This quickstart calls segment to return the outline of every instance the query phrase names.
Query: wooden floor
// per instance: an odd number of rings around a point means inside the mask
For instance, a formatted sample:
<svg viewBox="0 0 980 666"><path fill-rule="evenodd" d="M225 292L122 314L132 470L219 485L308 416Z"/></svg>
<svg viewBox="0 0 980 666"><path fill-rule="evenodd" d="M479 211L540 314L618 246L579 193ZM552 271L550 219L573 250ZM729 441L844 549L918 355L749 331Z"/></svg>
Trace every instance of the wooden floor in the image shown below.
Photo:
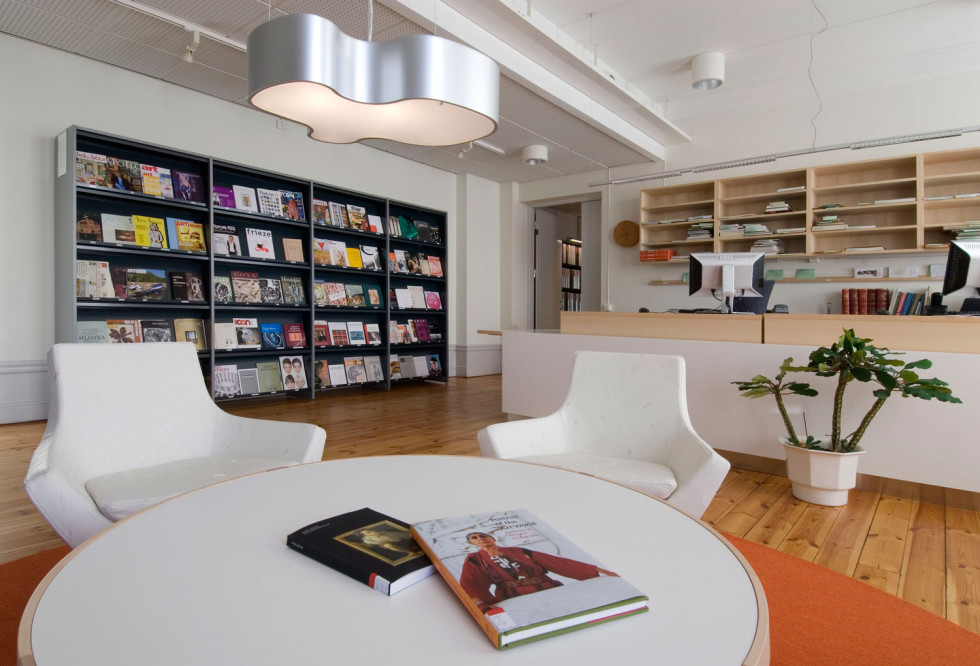
<svg viewBox="0 0 980 666"><path fill-rule="evenodd" d="M849 505L840 508L820 507L793 498L787 478L742 470L732 470L702 519L720 531L763 544L862 581L980 633L980 512L861 492L852 491ZM224 404L228 412L255 417L317 423L328 431L324 459L369 455L437 453L478 456L476 432L485 425L505 420L501 410L501 382L498 376L452 379L448 388L436 384L398 386L388 393L357 388L315 401L289 400ZM25 497L22 484L31 455L44 429L44 421L24 424L0 425L0 563L62 544Z"/></svg>

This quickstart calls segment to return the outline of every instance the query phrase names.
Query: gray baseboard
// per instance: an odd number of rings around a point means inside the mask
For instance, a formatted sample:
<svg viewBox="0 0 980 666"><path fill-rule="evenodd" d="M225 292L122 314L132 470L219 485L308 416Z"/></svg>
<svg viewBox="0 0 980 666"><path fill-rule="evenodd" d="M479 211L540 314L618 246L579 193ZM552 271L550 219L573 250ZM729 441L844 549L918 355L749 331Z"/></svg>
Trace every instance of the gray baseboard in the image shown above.
<svg viewBox="0 0 980 666"><path fill-rule="evenodd" d="M43 360L35 361L14 361L0 362L0 423L14 423L47 419L48 405L48 384L47 363Z"/></svg>
<svg viewBox="0 0 980 666"><path fill-rule="evenodd" d="M450 345L450 355L454 361L452 374L456 376L468 377L501 374L502 370L501 347L498 343L488 345L470 345L466 346L456 345Z"/></svg>

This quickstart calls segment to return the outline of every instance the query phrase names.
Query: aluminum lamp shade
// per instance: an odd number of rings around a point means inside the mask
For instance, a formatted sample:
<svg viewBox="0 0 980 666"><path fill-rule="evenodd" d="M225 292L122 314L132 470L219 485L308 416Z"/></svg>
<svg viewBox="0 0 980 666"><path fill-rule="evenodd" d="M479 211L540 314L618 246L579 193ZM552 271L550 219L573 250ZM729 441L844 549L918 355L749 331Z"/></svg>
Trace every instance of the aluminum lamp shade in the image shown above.
<svg viewBox="0 0 980 666"><path fill-rule="evenodd" d="M725 55L719 52L707 52L695 56L692 61L692 87L698 90L706 90L716 88L722 85L725 80Z"/></svg>
<svg viewBox="0 0 980 666"><path fill-rule="evenodd" d="M293 14L268 21L254 30L247 39L249 102L259 109L307 125L311 139L332 143L351 143L370 138L388 139L412 145L431 146L454 145L478 139L494 132L498 126L499 68L493 60L468 47L433 35L412 35L385 42L367 42L345 35L332 22L314 14Z"/></svg>

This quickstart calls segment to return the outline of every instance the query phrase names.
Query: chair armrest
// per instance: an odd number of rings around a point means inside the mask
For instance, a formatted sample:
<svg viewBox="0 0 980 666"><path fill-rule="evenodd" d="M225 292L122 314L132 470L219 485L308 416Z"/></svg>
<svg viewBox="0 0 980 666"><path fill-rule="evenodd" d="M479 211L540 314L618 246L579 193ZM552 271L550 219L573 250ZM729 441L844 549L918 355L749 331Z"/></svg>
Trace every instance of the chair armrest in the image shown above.
<svg viewBox="0 0 980 666"><path fill-rule="evenodd" d="M489 426L478 433L478 438L482 455L486 457L507 458L515 458L564 452L568 448L561 421L557 413L544 417L499 423Z"/></svg>
<svg viewBox="0 0 980 666"><path fill-rule="evenodd" d="M669 503L698 518L702 516L721 485L730 468L730 463L715 451L688 427L680 430L670 446L666 463L674 473L678 486L668 499Z"/></svg>
<svg viewBox="0 0 980 666"><path fill-rule="evenodd" d="M280 458L303 463L321 461L326 435L322 428L311 424L248 418L235 416L222 411L214 426L212 446L212 455L229 457L240 456L263 458Z"/></svg>

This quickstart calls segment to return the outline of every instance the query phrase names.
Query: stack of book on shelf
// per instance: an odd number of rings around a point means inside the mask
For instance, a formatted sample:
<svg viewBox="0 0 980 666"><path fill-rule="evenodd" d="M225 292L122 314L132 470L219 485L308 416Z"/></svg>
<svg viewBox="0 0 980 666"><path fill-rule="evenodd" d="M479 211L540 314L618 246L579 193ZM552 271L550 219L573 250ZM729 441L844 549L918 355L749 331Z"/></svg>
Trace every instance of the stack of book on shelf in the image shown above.
<svg viewBox="0 0 980 666"><path fill-rule="evenodd" d="M767 254L784 254L784 245L782 239L757 239L750 248L750 252L763 252Z"/></svg>
<svg viewBox="0 0 980 666"><path fill-rule="evenodd" d="M704 222L699 222L691 225L688 230L686 240L698 240L711 239L713 236L713 231L714 223L711 221L706 221Z"/></svg>
<svg viewBox="0 0 980 666"><path fill-rule="evenodd" d="M815 231L841 230L846 229L845 223L839 219L837 215L823 215L820 220L816 220L813 225L812 230Z"/></svg>
<svg viewBox="0 0 980 666"><path fill-rule="evenodd" d="M527 510L520 509L423 521L411 525L412 535L445 581L496 648L508 648L648 611L648 597L614 571L608 569L572 541Z"/></svg>
<svg viewBox="0 0 980 666"><path fill-rule="evenodd" d="M746 223L744 226L744 235L747 237L753 236L770 235L770 230L767 225L758 223Z"/></svg>
<svg viewBox="0 0 980 666"><path fill-rule="evenodd" d="M793 212L791 207L786 201L774 201L766 204L765 211L766 214L780 213L785 212Z"/></svg>
<svg viewBox="0 0 980 666"><path fill-rule="evenodd" d="M640 262L664 261L668 261L677 255L677 253L674 249L668 248L658 248L654 249L641 249L640 254Z"/></svg>
<svg viewBox="0 0 980 666"><path fill-rule="evenodd" d="M719 238L731 238L742 237L746 234L746 229L745 225L738 223L721 223L719 226L719 230L718 234Z"/></svg>
<svg viewBox="0 0 980 666"><path fill-rule="evenodd" d="M970 221L957 225L948 225L943 227L944 230L955 234L955 240L976 240L980 239L980 221Z"/></svg>
<svg viewBox="0 0 980 666"><path fill-rule="evenodd" d="M806 227L783 227L785 228L780 228L775 231L776 234L785 234L806 233Z"/></svg>

